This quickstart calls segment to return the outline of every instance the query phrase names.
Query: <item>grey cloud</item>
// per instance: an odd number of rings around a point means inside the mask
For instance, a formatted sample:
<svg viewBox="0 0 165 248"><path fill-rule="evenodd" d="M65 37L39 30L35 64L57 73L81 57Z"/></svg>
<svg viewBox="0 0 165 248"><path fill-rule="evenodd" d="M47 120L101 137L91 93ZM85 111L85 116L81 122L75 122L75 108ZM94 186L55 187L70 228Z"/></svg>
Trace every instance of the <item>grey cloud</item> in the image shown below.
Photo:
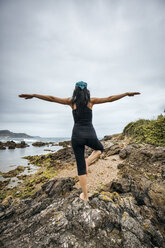
<svg viewBox="0 0 165 248"><path fill-rule="evenodd" d="M73 124L72 114L70 107L36 99L26 100L17 97L22 93L34 93L64 97L72 96L75 82L81 80L87 81L92 97L104 97L130 91L140 91L142 95L124 98L112 103L101 104L93 107L93 121L99 136L122 131L124 125L139 118L151 118L163 112L164 108L165 76L164 72L165 56L164 44L165 36L165 2L160 0L138 1L134 0L120 1L78 1L56 1L50 0L46 2L42 0L31 1L20 0L12 1L6 0L0 2L0 54L0 114L1 118L0 129L8 129L15 131L28 132L32 135L49 136L70 136Z"/></svg>

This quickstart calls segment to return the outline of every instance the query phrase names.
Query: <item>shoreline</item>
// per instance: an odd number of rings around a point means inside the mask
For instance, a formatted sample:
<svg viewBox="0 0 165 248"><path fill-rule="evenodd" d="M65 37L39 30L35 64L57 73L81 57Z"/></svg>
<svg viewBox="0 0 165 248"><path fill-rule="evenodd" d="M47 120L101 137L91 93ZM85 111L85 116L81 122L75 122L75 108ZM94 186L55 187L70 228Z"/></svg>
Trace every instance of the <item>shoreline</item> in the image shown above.
<svg viewBox="0 0 165 248"><path fill-rule="evenodd" d="M23 197L29 197L36 193L42 185L52 179L66 177L70 176L74 178L76 188L80 189L79 181L77 174L77 168L76 164L75 159L71 145L71 140L59 142L56 146L60 144L62 148L54 152L38 155L28 155L21 158L27 159L28 166L18 166L13 170L6 172L0 172L0 176L4 176L3 181L0 181L0 204L9 196L13 198L20 199ZM105 181L115 179L119 173L117 166L121 161L119 157L117 158L112 155L118 154L121 149L130 144L134 144L139 148L148 144L142 143L136 143L135 139L131 137L122 136L122 132L117 134L109 135L104 136L104 138L100 140L103 144L106 152L103 154L89 166L89 174L88 172L89 182L95 183L90 175L91 170L95 170L98 165L97 173L97 177L99 174L101 175L99 185L99 187L96 183L96 187L89 186L89 191L99 188L103 187L104 185L102 181ZM110 170L105 173L106 169L107 170L105 165L107 160L111 161L111 158L114 165L117 160L116 166L113 168L115 172L110 173L115 175L106 179ZM85 158L89 156L93 150L86 146L85 153ZM17 184L12 187L8 187L14 177L17 179ZM24 174L24 170L32 172ZM34 167L33 171L31 171L30 165ZM111 149L113 150L108 153L107 151ZM102 171L98 172L102 166ZM111 167L107 165L107 169ZM96 175L93 175L95 179Z"/></svg>
<svg viewBox="0 0 165 248"><path fill-rule="evenodd" d="M40 156L55 153L59 150L70 145L70 141L66 140L68 141L63 140L65 141L60 141L57 143L50 141L51 142L46 142L36 141L30 145L29 145L22 141L19 143L12 141L1 142L1 146L7 145L5 146L7 147L12 145L12 149L16 149L20 150L18 152L23 149L28 149L29 146L34 146L30 149L37 149L36 154L38 150L39 153L40 147L44 151L40 151L41 155L32 155L22 156L19 158L20 162L16 163L19 165L13 164L8 165L8 171L0 171L0 189L2 190L12 189L20 184L24 183L25 178L29 179L30 181L31 176L36 173L39 172L39 166L29 162L28 157L29 156ZM52 150L51 148L53 147L57 147L57 150ZM14 169L10 169L10 167L15 167Z"/></svg>

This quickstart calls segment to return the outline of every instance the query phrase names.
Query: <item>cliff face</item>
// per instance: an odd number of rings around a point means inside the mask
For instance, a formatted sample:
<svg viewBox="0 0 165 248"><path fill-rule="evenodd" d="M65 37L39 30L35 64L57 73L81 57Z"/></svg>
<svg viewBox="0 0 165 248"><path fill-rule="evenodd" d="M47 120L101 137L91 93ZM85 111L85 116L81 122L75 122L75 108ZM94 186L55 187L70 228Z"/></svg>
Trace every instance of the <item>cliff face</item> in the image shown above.
<svg viewBox="0 0 165 248"><path fill-rule="evenodd" d="M104 157L110 156L115 153L121 157L122 163L118 164L118 179L111 181L102 188L91 195L89 202L85 202L79 198L79 194L83 191L74 187L76 181L71 177L59 178L57 177L44 183L38 191L31 197L24 197L19 200L10 198L0 206L0 246L9 248L14 246L19 247L34 247L41 248L53 247L102 248L108 247L117 248L121 247L128 248L140 247L144 248L165 247L164 231L165 215L165 147L149 145L126 144L124 147L120 145L120 140L116 140L117 144L114 146L110 146L105 149Z"/></svg>

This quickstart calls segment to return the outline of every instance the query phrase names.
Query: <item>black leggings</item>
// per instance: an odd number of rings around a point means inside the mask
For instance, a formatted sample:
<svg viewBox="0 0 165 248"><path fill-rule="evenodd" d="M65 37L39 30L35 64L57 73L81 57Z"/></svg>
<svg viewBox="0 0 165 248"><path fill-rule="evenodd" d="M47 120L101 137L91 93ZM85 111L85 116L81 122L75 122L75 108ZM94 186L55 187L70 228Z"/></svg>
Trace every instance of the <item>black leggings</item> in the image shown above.
<svg viewBox="0 0 165 248"><path fill-rule="evenodd" d="M87 174L86 171L86 165L84 153L85 149L85 145L90 147L91 148L95 150L100 150L103 154L104 148L101 142L96 138L79 138L73 137L71 138L72 148L75 155L77 166L78 175L80 176L81 175Z"/></svg>

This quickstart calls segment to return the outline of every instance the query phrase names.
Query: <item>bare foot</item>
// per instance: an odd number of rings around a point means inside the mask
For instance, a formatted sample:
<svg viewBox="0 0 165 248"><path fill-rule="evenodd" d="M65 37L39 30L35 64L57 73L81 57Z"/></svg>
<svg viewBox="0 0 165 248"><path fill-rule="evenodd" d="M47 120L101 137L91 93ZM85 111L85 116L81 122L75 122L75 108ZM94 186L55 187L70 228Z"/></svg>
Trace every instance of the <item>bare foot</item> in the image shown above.
<svg viewBox="0 0 165 248"><path fill-rule="evenodd" d="M85 199L84 196L83 191L80 195L80 199L81 199L87 202L89 201L89 199Z"/></svg>

